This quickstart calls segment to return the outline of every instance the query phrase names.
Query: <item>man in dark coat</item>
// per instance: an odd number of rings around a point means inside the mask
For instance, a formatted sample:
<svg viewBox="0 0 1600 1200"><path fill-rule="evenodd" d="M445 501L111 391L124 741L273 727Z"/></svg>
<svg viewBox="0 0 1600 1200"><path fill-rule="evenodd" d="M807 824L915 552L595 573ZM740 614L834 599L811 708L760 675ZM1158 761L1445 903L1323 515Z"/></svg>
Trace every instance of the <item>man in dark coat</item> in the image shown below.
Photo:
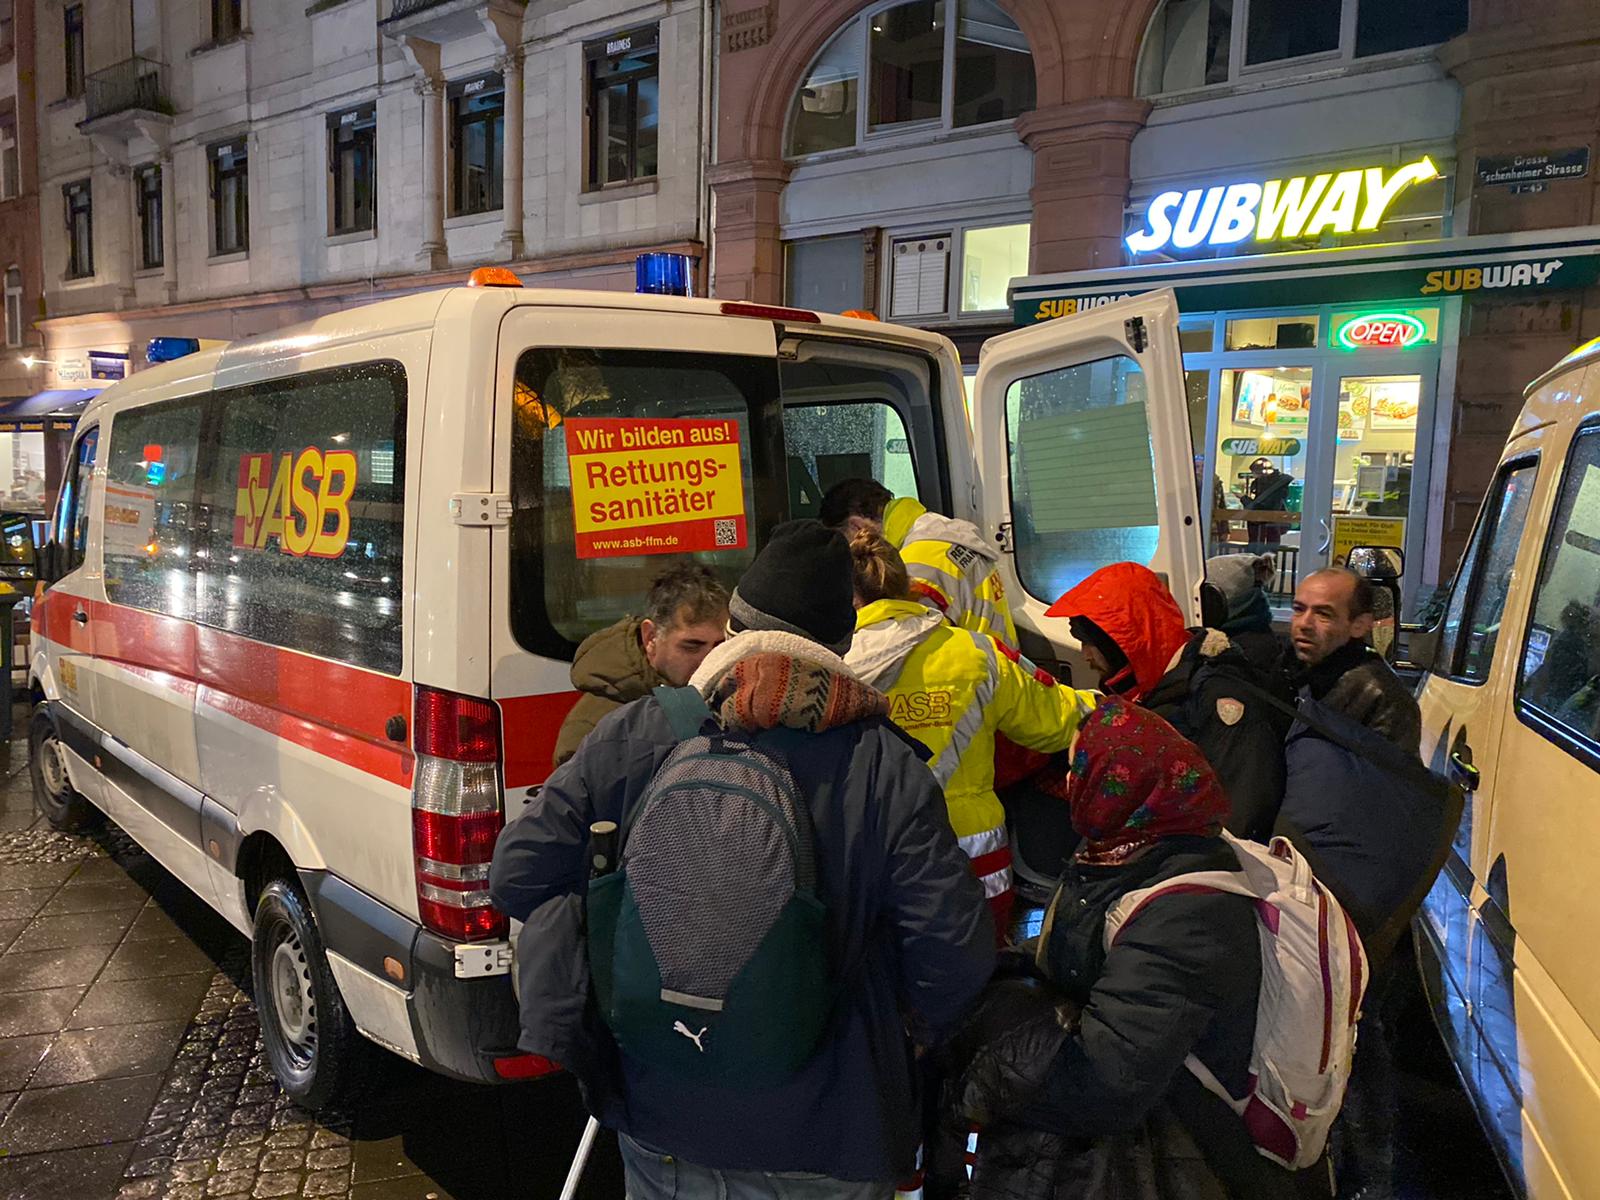
<svg viewBox="0 0 1600 1200"><path fill-rule="evenodd" d="M737 1087L686 1080L634 1060L617 1047L593 1013L583 927L588 831L596 820L620 821L677 742L659 699L649 696L608 716L500 836L490 873L494 904L525 925L516 946L524 1050L558 1061L577 1075L591 1111L618 1132L632 1200L754 1194L886 1200L914 1164L921 1115L912 1042L934 1043L949 1031L992 973L995 937L982 889L952 834L940 791L914 744L887 720L887 698L855 677L841 659L855 624L849 550L843 536L814 521L795 521L775 530L729 601L732 637L706 659L691 681L723 727L757 731L781 726L811 735L809 752L786 757L814 824L817 876L832 959L844 973L829 1026L808 1063L781 1084Z"/></svg>

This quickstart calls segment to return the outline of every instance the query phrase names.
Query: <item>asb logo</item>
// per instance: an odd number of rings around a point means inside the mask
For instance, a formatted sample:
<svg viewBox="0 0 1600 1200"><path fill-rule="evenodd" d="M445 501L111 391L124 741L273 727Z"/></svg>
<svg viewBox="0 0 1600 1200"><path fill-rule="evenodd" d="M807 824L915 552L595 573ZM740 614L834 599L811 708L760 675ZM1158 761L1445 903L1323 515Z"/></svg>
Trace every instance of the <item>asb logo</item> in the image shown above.
<svg viewBox="0 0 1600 1200"><path fill-rule="evenodd" d="M907 729L912 723L947 722L951 715L951 694L947 690L898 693L891 695L890 719L897 725Z"/></svg>
<svg viewBox="0 0 1600 1200"><path fill-rule="evenodd" d="M1217 247L1235 245L1250 239L1262 243L1378 229L1386 210L1407 187L1437 178L1440 172L1426 156L1387 175L1378 167L1259 182L1244 182L1182 192L1166 191L1153 198L1145 215L1145 228L1126 237L1127 246L1138 255L1169 248L1185 251L1206 244Z"/></svg>
<svg viewBox="0 0 1600 1200"><path fill-rule="evenodd" d="M235 511L233 545L241 549L264 550L269 538L276 538L281 552L298 557L338 558L344 552L350 528L350 502L357 484L358 459L353 452L342 450L324 452L314 447L280 457L275 466L271 453L245 454L240 458Z"/></svg>

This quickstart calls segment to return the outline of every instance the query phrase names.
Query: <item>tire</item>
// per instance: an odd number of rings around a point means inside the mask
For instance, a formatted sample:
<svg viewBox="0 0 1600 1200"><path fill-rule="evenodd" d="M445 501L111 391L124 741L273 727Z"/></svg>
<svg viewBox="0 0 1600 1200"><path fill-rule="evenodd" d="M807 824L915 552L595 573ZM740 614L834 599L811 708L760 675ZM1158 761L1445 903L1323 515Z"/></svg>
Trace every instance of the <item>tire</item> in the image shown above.
<svg viewBox="0 0 1600 1200"><path fill-rule="evenodd" d="M29 733L29 770L35 807L54 829L65 831L84 830L100 818L98 810L73 787L67 771L63 748L54 723L46 712L38 708L32 717Z"/></svg>
<svg viewBox="0 0 1600 1200"><path fill-rule="evenodd" d="M279 877L265 887L256 907L251 957L254 992L268 1061L282 1088L302 1107L317 1112L342 1098L355 1075L353 1063L361 1042L337 987L308 903L297 882Z"/></svg>

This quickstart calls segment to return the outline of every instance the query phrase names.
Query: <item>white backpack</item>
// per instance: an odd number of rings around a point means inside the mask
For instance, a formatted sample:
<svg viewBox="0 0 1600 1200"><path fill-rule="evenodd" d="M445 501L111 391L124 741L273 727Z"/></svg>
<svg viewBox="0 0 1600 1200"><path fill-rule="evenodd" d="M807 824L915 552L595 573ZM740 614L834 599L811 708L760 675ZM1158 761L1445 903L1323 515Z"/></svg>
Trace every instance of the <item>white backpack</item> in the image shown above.
<svg viewBox="0 0 1600 1200"><path fill-rule="evenodd" d="M1313 1165L1321 1155L1344 1096L1356 1043L1356 1028L1367 980L1367 957L1354 925L1332 894L1318 882L1306 863L1285 838L1274 838L1269 848L1222 834L1240 862L1240 872L1215 871L1184 874L1124 895L1106 915L1104 939L1108 952L1122 929L1147 903L1168 892L1205 890L1245 895L1254 899L1261 945L1262 978L1250 1067L1250 1089L1244 1098L1234 1098L1193 1054L1185 1064L1204 1086L1240 1114L1259 1153L1285 1167L1297 1169Z"/></svg>

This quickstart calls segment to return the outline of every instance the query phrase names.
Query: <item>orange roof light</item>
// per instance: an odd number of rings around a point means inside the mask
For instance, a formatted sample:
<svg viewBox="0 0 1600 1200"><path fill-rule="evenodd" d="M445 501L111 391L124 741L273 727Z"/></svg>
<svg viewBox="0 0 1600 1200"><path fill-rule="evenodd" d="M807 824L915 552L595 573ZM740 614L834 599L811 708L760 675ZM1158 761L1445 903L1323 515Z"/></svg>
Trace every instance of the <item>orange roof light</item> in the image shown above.
<svg viewBox="0 0 1600 1200"><path fill-rule="evenodd" d="M504 287L521 288L523 284L519 277L511 270L505 267L490 266L478 268L472 271L467 282L468 287Z"/></svg>
<svg viewBox="0 0 1600 1200"><path fill-rule="evenodd" d="M881 319L872 311L859 309L848 309L839 314L844 317L876 322Z"/></svg>

